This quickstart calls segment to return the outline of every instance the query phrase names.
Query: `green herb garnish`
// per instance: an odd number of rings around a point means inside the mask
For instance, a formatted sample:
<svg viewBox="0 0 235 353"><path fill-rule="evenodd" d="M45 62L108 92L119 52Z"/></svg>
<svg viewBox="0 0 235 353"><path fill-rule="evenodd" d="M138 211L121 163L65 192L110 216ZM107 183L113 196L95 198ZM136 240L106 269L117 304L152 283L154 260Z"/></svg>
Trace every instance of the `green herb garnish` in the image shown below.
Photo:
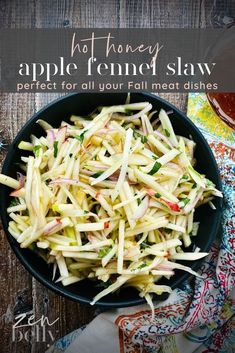
<svg viewBox="0 0 235 353"><path fill-rule="evenodd" d="M145 263L142 264L137 267L137 269L141 269L147 266L147 264Z"/></svg>
<svg viewBox="0 0 235 353"><path fill-rule="evenodd" d="M137 198L137 202L138 206L140 205L141 201L141 199L139 198Z"/></svg>
<svg viewBox="0 0 235 353"><path fill-rule="evenodd" d="M160 163L156 161L153 167L148 174L151 175L155 174L161 167L162 166L161 163Z"/></svg>
<svg viewBox="0 0 235 353"><path fill-rule="evenodd" d="M190 199L186 197L186 198L180 200L180 202L183 202L184 204L184 206L190 202Z"/></svg>
<svg viewBox="0 0 235 353"><path fill-rule="evenodd" d="M183 179L187 180L189 178L187 174L186 174L182 176L182 180Z"/></svg>
<svg viewBox="0 0 235 353"><path fill-rule="evenodd" d="M19 198L13 198L10 203L9 206L9 207L13 207L18 205L20 203L18 199Z"/></svg>
<svg viewBox="0 0 235 353"><path fill-rule="evenodd" d="M142 134L141 139L142 144L143 143L147 143L148 139L147 140L147 136L143 136Z"/></svg>
<svg viewBox="0 0 235 353"><path fill-rule="evenodd" d="M130 126L130 122L125 122L125 121L120 125L124 128L126 128L129 124Z"/></svg>
<svg viewBox="0 0 235 353"><path fill-rule="evenodd" d="M166 129L164 129L165 135L168 137L170 137L170 132Z"/></svg>
<svg viewBox="0 0 235 353"><path fill-rule="evenodd" d="M136 270L141 269L147 266L147 264L145 263L143 263L136 268L131 269L131 271L135 271Z"/></svg>
<svg viewBox="0 0 235 353"><path fill-rule="evenodd" d="M54 149L54 158L56 158L58 154L58 141L55 141L53 145Z"/></svg>
<svg viewBox="0 0 235 353"><path fill-rule="evenodd" d="M103 247L103 248L99 250L98 257L101 258L102 258L108 254L111 249L110 247Z"/></svg>
<svg viewBox="0 0 235 353"><path fill-rule="evenodd" d="M104 173L102 172L104 171L100 171L100 172L95 173L91 175L91 177L96 178L97 178Z"/></svg>
<svg viewBox="0 0 235 353"><path fill-rule="evenodd" d="M74 137L82 143L83 143L84 139L84 137L85 131L79 135L75 135Z"/></svg>
<svg viewBox="0 0 235 353"><path fill-rule="evenodd" d="M141 141L143 144L147 142L148 141L147 136L141 134L134 129L133 131L133 135L135 139L140 138L141 138Z"/></svg>
<svg viewBox="0 0 235 353"><path fill-rule="evenodd" d="M40 149L43 147L40 145L36 145L35 147L34 145L33 151L35 155L35 157L39 157Z"/></svg>
<svg viewBox="0 0 235 353"><path fill-rule="evenodd" d="M156 193L154 196L157 198L161 198L161 194L160 193Z"/></svg>
<svg viewBox="0 0 235 353"><path fill-rule="evenodd" d="M195 182L192 187L192 189L194 189L198 186L197 185Z"/></svg>

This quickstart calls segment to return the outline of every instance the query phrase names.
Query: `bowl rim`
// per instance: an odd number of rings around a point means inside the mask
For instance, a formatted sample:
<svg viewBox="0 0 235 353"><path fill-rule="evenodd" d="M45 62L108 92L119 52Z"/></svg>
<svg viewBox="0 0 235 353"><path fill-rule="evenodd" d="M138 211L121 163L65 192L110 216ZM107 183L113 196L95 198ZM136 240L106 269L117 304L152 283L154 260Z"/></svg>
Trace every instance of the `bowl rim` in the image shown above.
<svg viewBox="0 0 235 353"><path fill-rule="evenodd" d="M61 287L51 280L49 280L43 276L40 272L34 268L21 252L22 250L9 233L7 229L8 225L4 212L7 208L0 202L0 214L5 235L13 251L21 263L30 274L43 285L55 293L60 295L73 301L81 303L86 305L90 304L91 300L77 294L72 293L65 287ZM107 94L117 95L121 93L127 94L127 92L112 93L110 92L75 92L60 97L47 104L31 116L19 131L9 146L7 153L2 166L2 173L5 174L12 157L13 147L21 134L33 123L35 123L39 116L49 108L73 96L77 96L91 94L98 94L109 95ZM133 92L143 97L143 99L148 99L148 97L166 105L176 113L181 118L185 120L190 127L200 138L206 149L213 167L216 172L215 178L217 182L217 188L221 191L222 185L218 167L214 155L205 138L198 128L182 111L166 100L154 94L147 92ZM131 300L126 300L122 302L114 302L102 300L98 301L94 306L97 306L105 308L119 308L138 305L146 303L144 298L138 298ZM222 201L220 198L219 202L219 206L217 209L217 217L214 226L214 240L220 229L222 213ZM172 289L176 288L184 282L191 276L190 273L182 272L182 276L180 278L176 278L175 281L171 287ZM203 259L192 262L191 268L196 271L200 266ZM213 238L207 245L203 251L208 251L212 244ZM0 188L0 196L1 200L5 191L1 185Z"/></svg>

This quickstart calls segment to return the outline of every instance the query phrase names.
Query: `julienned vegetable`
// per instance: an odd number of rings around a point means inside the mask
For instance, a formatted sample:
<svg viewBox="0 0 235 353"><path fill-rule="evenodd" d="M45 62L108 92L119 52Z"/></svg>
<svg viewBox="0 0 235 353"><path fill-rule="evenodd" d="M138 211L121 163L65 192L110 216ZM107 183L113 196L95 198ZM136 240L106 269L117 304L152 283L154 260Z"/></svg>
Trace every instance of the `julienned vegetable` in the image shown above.
<svg viewBox="0 0 235 353"><path fill-rule="evenodd" d="M135 286L153 309L152 300L152 293L171 292L171 287L155 284L163 276L168 278L173 275L175 267L197 275L191 268L176 264L175 260L196 260L208 254L197 252L184 252L182 246L186 247L190 245L192 236L196 236L199 225L194 219L194 212L196 207L207 202L214 209L212 201L215 196L222 197L222 195L209 180L194 169L194 142L184 137L176 135L167 114L162 109L154 131L150 121L152 116L150 103L143 102L116 106L104 107L92 115L93 120L77 116L71 116L71 123L63 122L58 129L41 120L37 122L45 129L45 135L40 137L32 136L30 142L21 141L19 148L28 151L28 157L22 156L22 168L26 175L19 173L18 180L0 174L0 182L15 190L10 194L15 198L7 210L11 219L9 223L9 232L20 244L21 248L36 246L48 263L54 263L54 275L58 267L59 279L63 285L68 285L86 278L97 279L110 284L93 299L92 304L122 286Z"/></svg>

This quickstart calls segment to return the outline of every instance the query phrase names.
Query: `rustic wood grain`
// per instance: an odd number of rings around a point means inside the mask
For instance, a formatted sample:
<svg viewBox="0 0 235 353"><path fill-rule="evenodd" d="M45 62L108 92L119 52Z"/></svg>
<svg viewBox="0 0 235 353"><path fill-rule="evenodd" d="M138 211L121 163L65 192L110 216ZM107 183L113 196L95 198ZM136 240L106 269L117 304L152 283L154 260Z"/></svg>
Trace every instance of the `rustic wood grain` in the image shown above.
<svg viewBox="0 0 235 353"><path fill-rule="evenodd" d="M225 16L234 15L230 10L232 1L226 1L228 9L224 6L225 2L210 0L191 0L185 1L175 0L106 0L100 1L88 0L84 1L68 0L18 0L12 1L0 0L0 28L62 28L71 27L78 28L82 27L97 28L119 27L130 28L140 27L151 28L200 28L216 25L216 20L219 16L221 24ZM52 328L53 336L57 338L89 322L95 314L94 309L74 303L49 291L30 276L16 258L10 248L1 229L0 248L1 280L0 297L0 330L1 334L0 341L0 352L19 353L42 353L51 342L49 337L45 343L37 343L33 337L29 337L29 342L24 340L19 343L12 342L11 331L15 316L20 313L29 312L39 318L43 315L48 316L50 322L59 317L58 321ZM0 93L0 128L1 134L8 144L10 143L20 128L31 115L53 99L57 98L61 94L8 94ZM168 100L182 110L186 112L187 94L163 93L162 97ZM1 163L6 152L0 152L0 161Z"/></svg>
<svg viewBox="0 0 235 353"><path fill-rule="evenodd" d="M32 287L31 277L30 276L16 258L7 242L5 235L1 227L0 238L0 253L1 275L1 293L0 297L1 303L0 307L1 327L1 347L9 347L11 352L27 352L28 346L27 341L23 340L20 342L12 342L12 325L14 322L14 317L20 313L29 312L33 312ZM28 117L34 112L34 98L32 94L17 95L13 94L0 94L0 118L1 116L0 129L4 136L6 143L10 143L20 128L26 121ZM4 154L1 153L1 160Z"/></svg>
<svg viewBox="0 0 235 353"><path fill-rule="evenodd" d="M32 290L32 278L25 270L16 258L7 242L5 235L1 229L0 257L1 271L1 292L0 297L1 303L0 310L1 324L0 352L22 353L31 351L31 345L32 337L29 337L29 342L25 340L13 342L12 333L12 326L15 321L16 316L23 313L34 314ZM19 130L27 120L35 112L35 101L34 94L6 94L2 93L0 96L0 130L6 143L10 143L13 139ZM0 4L0 24L1 28L32 28L35 24L34 7L34 3L30 1L20 2L1 1ZM5 153L1 153L0 156L1 162ZM29 10L31 16L26 16Z"/></svg>

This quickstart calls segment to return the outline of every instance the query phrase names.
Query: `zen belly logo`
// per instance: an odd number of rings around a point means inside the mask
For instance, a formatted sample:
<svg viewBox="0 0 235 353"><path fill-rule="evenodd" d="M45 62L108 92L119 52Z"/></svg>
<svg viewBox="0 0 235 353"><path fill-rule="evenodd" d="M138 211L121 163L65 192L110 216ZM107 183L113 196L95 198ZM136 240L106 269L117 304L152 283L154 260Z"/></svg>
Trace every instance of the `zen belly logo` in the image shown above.
<svg viewBox="0 0 235 353"><path fill-rule="evenodd" d="M14 324L12 328L12 342L19 342L23 340L29 341L40 342L48 342L48 340L54 341L55 338L50 328L60 319L58 317L54 322L50 322L47 316L42 315L42 317L37 320L33 314L27 318L27 313L23 313L15 317L16 322Z"/></svg>

